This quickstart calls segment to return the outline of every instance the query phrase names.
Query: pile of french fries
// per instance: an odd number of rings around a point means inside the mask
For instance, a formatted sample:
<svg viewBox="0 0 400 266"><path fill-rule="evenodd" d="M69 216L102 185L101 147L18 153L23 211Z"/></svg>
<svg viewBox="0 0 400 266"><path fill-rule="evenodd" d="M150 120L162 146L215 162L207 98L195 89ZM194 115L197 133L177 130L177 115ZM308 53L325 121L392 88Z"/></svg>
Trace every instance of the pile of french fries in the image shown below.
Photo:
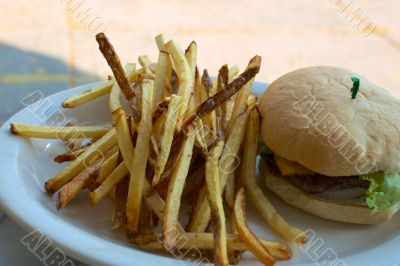
<svg viewBox="0 0 400 266"><path fill-rule="evenodd" d="M256 183L256 163L260 121L256 96L250 92L254 79L260 68L261 59L258 55L252 58L244 71L240 75L237 67L222 66L215 80L211 79L206 69L201 76L196 63L197 45L192 41L184 53L173 39L165 43L163 35L155 37L159 52L157 62L153 63L148 56L139 56L139 64L129 63L123 68L114 48L103 32L96 35L99 47L114 75L95 87L66 99L61 106L65 108L75 108L105 95L109 95L109 107L113 121L113 127L68 125L60 127L37 126L24 124L11 124L11 133L27 137L65 140L69 151L54 158L57 163L70 162L67 166L45 183L45 189L50 194L58 193L58 209L65 208L81 191L87 191L90 203L95 207L101 200L111 200L115 203L112 215L112 229L125 231L130 242L142 248L155 250L162 249L172 253L178 250L197 249L203 257L220 265L237 264L244 251L251 251L264 265L272 265L278 260L291 259L292 251L288 245L261 239L254 234L247 224L245 208L247 194L265 221L287 241L306 242L308 237L301 231L289 225L277 212ZM188 215L183 209L184 205L191 207ZM183 225L184 218L189 221Z"/></svg>

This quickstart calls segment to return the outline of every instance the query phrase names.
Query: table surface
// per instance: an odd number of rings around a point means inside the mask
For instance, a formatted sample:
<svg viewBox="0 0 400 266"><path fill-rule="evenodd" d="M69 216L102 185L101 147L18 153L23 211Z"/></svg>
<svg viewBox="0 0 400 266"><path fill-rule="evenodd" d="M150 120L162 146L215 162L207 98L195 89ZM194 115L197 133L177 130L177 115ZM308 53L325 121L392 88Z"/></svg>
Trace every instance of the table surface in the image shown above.
<svg viewBox="0 0 400 266"><path fill-rule="evenodd" d="M116 48L123 62L134 62L140 54L148 54L154 61L157 55L153 37L162 31L167 37L176 39L183 46L196 39L199 47L199 68L208 68L213 75L223 63L238 64L242 70L249 58L256 54L263 56L262 69L257 79L261 81L272 81L284 73L301 67L313 65L336 65L355 70L400 97L400 17L398 13L400 0L364 1L269 0L237 1L222 0L216 1L154 0L150 1L111 0L73 1L22 0L0 1L0 107L0 124L22 108L21 100L34 91L39 90L46 96L75 85L102 79L111 72L98 50L90 23L95 17L100 24L99 30L105 29ZM21 244L19 239L27 234L9 219L0 215L0 265L43 265L40 261ZM371 23L373 30L367 35L359 29L367 25L360 20ZM87 11L88 16L84 19L80 14ZM84 2L79 6L70 6L77 2ZM340 6L342 2L352 3Z"/></svg>
<svg viewBox="0 0 400 266"><path fill-rule="evenodd" d="M0 265L5 265L12 266L16 265L43 266L42 261L36 257L34 253L30 252L28 248L21 243L21 239L30 233L25 231L14 222L5 215L0 211ZM72 261L78 266L82 266L87 265L74 260Z"/></svg>

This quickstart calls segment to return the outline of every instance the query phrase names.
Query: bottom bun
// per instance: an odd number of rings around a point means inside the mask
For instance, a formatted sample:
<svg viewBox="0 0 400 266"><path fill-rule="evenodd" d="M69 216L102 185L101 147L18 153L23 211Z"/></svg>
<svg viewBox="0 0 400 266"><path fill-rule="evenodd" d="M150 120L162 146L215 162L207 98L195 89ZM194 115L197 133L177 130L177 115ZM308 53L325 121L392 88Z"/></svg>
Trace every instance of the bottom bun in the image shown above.
<svg viewBox="0 0 400 266"><path fill-rule="evenodd" d="M275 194L289 204L310 213L323 218L336 221L358 224L378 224L390 220L395 213L400 209L400 204L397 205L383 212L375 213L364 203L357 202L344 204L344 203L331 200L312 194L307 193L292 185L283 178L278 176L270 171L265 161L262 158L259 163L261 177L262 176L266 178L266 186Z"/></svg>

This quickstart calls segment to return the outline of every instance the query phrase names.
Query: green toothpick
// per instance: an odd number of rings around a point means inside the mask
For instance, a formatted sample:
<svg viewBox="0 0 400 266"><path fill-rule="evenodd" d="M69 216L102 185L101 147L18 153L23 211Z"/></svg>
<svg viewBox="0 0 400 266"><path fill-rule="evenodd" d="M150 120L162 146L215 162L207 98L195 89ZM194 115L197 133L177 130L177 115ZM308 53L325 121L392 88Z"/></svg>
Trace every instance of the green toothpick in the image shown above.
<svg viewBox="0 0 400 266"><path fill-rule="evenodd" d="M360 83L360 79L356 77L351 77L351 79L353 82L353 87L351 88L352 98L353 99L355 99L357 94L359 90Z"/></svg>

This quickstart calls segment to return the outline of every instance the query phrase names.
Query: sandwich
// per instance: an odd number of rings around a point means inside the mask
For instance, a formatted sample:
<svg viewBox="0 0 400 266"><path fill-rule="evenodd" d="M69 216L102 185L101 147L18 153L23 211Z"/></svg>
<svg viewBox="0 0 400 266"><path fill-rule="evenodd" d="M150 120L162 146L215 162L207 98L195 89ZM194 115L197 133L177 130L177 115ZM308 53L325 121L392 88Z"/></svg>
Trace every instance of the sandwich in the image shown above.
<svg viewBox="0 0 400 266"><path fill-rule="evenodd" d="M279 78L270 85L261 98L258 107L262 118L261 131L262 139L265 145L261 150L260 173L265 180L267 188L287 203L317 216L331 220L359 224L375 224L387 221L400 209L400 100L394 97L386 90L372 83L358 74L342 68L326 66L318 66L300 69L289 73Z"/></svg>

